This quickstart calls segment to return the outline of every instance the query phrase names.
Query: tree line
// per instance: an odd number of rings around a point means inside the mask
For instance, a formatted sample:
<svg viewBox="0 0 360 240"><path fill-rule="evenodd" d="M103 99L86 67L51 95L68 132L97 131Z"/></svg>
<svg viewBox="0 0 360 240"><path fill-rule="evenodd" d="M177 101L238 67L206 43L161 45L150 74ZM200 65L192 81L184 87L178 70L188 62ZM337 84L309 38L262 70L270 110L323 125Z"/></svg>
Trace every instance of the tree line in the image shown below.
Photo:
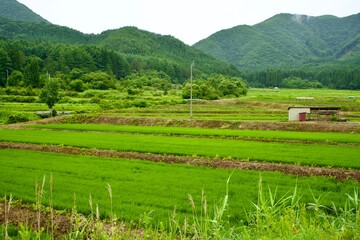
<svg viewBox="0 0 360 240"><path fill-rule="evenodd" d="M17 41L2 39L0 43L0 86L30 86L36 88L44 86L46 79L50 76L58 79L63 88L78 91L82 91L87 88L94 89L104 89L115 88L115 83L126 78L132 74L143 75L155 70L168 76L172 84L178 83L183 84L189 77L189 69L182 66L169 59L154 56L126 55L97 46L89 45L58 44L39 41L33 42ZM330 65L316 68L306 67L295 69L269 69L265 71L248 71L238 75L245 79L253 87L275 87L298 88L318 88L325 87L337 89L360 89L360 69L350 65ZM211 75L194 68L194 77L204 79ZM225 75L235 76L231 70L224 71ZM217 71L208 66L210 72L216 73Z"/></svg>
<svg viewBox="0 0 360 240"><path fill-rule="evenodd" d="M2 67L0 71L0 86L42 88L48 83L50 78L58 83L60 89L80 92L90 89L104 90L117 88L127 91L130 95L135 95L147 87L160 90L165 93L176 85L184 83L189 77L189 69L184 69L167 59L152 57L130 55L126 57L112 50L90 45L53 44L40 41L35 42L13 41L2 39L0 43L0 63ZM239 78L219 74L215 75L207 75L194 68L193 74L194 78L194 98L215 99L226 96L238 96L246 94L246 84ZM183 98L188 98L188 84L185 85Z"/></svg>
<svg viewBox="0 0 360 240"><path fill-rule="evenodd" d="M62 84L68 84L73 80L81 79L84 80L89 79L89 74L101 73L109 79L116 80L123 78L131 73L130 65L126 59L116 52L93 46L78 45L52 44L41 42L35 42L31 43L22 41L18 41L0 40L0 62L1 66L0 73L0 86L30 86L35 88L42 87L45 83L46 78L50 76L61 79L61 81L69 81Z"/></svg>
<svg viewBox="0 0 360 240"><path fill-rule="evenodd" d="M327 65L317 69L312 68L292 69L270 69L263 71L243 72L242 76L254 87L276 87L299 88L318 88L325 87L335 89L351 89L355 90L360 89L360 68L352 65L343 65L337 66Z"/></svg>

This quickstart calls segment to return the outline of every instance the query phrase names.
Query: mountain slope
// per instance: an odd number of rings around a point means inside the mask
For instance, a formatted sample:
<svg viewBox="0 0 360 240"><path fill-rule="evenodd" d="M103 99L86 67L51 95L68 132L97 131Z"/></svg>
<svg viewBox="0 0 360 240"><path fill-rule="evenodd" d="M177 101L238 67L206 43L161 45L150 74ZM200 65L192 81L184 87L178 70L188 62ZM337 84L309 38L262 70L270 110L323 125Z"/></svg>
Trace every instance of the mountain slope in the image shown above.
<svg viewBox="0 0 360 240"><path fill-rule="evenodd" d="M237 26L233 28L220 31L197 43L193 46L219 58L225 60L243 70L262 70L270 68L280 68L295 67L305 64L315 62L325 62L341 60L354 61L359 58L357 49L360 42L360 14L354 15L344 18L338 18L333 16L311 17L303 15L279 14L263 22L253 26Z"/></svg>
<svg viewBox="0 0 360 240"><path fill-rule="evenodd" d="M15 0L0 0L0 17L8 18L8 19L17 21L32 22L41 23L39 22L46 23L50 23L24 5L20 3Z"/></svg>
<svg viewBox="0 0 360 240"><path fill-rule="evenodd" d="M166 36L153 33L139 29L135 27L125 27L119 29L106 31L100 34L97 39L97 44L108 49L112 49L130 56L136 56L140 57L146 61L148 65L152 65L156 69L161 68L159 69L165 72L170 71L178 71L177 76L184 75L180 72L188 72L192 61L195 61L196 65L196 71L207 74L218 73L233 75L238 75L239 73L237 69L224 61L221 61L193 47L188 46L179 40L171 36ZM164 64L168 66L159 66Z"/></svg>
<svg viewBox="0 0 360 240"><path fill-rule="evenodd" d="M72 29L65 27L55 25L48 23L34 23L28 22L14 21L4 18L0 18L0 37L16 40L33 41L45 41L53 43L83 44L88 43L92 43L94 36L93 34L88 35Z"/></svg>
<svg viewBox="0 0 360 240"><path fill-rule="evenodd" d="M126 27L115 30L106 31L98 35L90 34L85 34L69 28L46 23L35 23L12 21L5 18L0 18L0 37L13 40L34 41L39 41L52 43L71 44L80 44L95 45L118 52L127 56L128 60L132 65L134 70L149 69L163 71L173 78L176 82L181 82L189 77L190 65L194 60L196 63L194 70L194 74L219 74L234 75L238 76L240 73L235 67L224 61L219 60L195 48L189 46L174 37L156 34L132 27Z"/></svg>

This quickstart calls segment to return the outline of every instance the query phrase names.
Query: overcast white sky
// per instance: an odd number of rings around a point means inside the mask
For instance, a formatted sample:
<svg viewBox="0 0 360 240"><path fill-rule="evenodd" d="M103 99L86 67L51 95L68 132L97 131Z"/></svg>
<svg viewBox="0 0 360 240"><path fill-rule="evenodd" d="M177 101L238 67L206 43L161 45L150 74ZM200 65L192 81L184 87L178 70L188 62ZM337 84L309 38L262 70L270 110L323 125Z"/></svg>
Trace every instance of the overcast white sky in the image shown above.
<svg viewBox="0 0 360 240"><path fill-rule="evenodd" d="M100 0L18 0L50 22L63 26L67 26L85 33L98 33L110 29L115 29L127 26L135 26L144 30L165 35L171 35L181 40L187 44L191 45L203 39L220 30L244 24L251 25L261 22L279 13L305 14L310 16L331 15L342 17L360 13L360 0Z"/></svg>

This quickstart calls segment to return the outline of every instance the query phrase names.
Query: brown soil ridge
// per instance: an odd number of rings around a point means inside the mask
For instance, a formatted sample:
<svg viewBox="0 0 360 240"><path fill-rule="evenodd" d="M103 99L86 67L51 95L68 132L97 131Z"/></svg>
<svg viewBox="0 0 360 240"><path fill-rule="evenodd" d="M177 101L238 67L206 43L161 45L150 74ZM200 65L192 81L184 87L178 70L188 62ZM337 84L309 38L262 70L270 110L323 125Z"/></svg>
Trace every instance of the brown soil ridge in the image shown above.
<svg viewBox="0 0 360 240"><path fill-rule="evenodd" d="M332 132L355 133L360 133L360 123L356 122L317 122L313 121L305 122L287 121L283 122L273 121L247 121L215 120L193 119L178 119L156 118L149 118L129 117L102 115L95 116L87 115L73 117L79 118L80 123L106 124L125 125L159 126L207 128L223 128L230 129L253 130L265 130L294 131L317 132ZM61 122L65 121L70 119L63 118ZM53 121L58 121L54 119Z"/></svg>
<svg viewBox="0 0 360 240"><path fill-rule="evenodd" d="M309 121L305 122L289 121L256 121L234 120L219 120L193 119L158 118L140 117L113 116L107 115L99 115L81 114L79 115L73 115L61 116L22 123L4 125L1 127L10 128L21 128L28 125L35 124L69 123L100 124L127 125L157 126L180 127L207 128L214 128L250 130L263 130L286 131L319 132L330 132L349 133L360 134L360 122L349 122Z"/></svg>
<svg viewBox="0 0 360 240"><path fill-rule="evenodd" d="M360 171L356 170L352 170L335 168L331 168L308 166L302 166L298 165L277 163L257 162L242 161L236 160L216 159L201 157L178 156L172 155L166 155L132 152L121 152L109 150L88 149L64 146L42 145L18 143L0 142L0 149L17 149L50 152L61 153L75 155L87 155L101 157L121 158L146 160L154 162L162 162L170 164L185 164L197 166L202 166L214 168L233 169L250 170L279 172L299 176L317 176L332 177L338 180L343 181L347 179L355 180L360 182Z"/></svg>

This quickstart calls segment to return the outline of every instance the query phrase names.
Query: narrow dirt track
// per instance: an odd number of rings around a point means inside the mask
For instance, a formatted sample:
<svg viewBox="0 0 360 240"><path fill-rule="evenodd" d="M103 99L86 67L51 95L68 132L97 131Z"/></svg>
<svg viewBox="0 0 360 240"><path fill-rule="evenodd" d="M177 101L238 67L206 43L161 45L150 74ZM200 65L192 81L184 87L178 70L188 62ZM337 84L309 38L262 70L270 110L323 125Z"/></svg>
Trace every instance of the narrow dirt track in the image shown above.
<svg viewBox="0 0 360 240"><path fill-rule="evenodd" d="M271 171L300 176L318 176L333 177L342 181L348 179L356 180L360 182L360 171L356 170L352 170L333 168L316 167L274 163L257 162L217 159L198 157L177 156L130 152L120 152L108 150L87 149L81 148L61 146L16 143L0 142L0 149L17 149L50 152L61 153L75 155L87 155L101 157L136 159L146 160L154 162L162 162L170 164L187 164L197 166L202 166L214 168L251 170L262 171Z"/></svg>

